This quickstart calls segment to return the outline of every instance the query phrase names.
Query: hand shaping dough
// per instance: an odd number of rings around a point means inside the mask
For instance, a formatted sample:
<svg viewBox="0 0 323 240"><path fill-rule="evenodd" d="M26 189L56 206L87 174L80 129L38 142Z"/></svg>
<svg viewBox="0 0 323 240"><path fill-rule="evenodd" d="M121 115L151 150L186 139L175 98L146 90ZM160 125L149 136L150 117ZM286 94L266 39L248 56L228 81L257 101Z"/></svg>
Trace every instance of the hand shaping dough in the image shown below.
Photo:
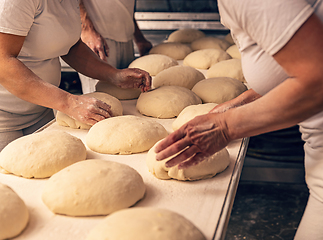
<svg viewBox="0 0 323 240"><path fill-rule="evenodd" d="M197 116L202 115L209 113L217 104L215 103L207 103L203 104L193 105L187 107L183 109L176 119L174 121L172 125L172 128L174 131L178 129L183 125Z"/></svg>
<svg viewBox="0 0 323 240"><path fill-rule="evenodd" d="M12 238L20 234L24 230L27 225L29 218L29 213L27 208L24 202L10 187L0 183L0 239L7 239Z"/></svg>
<svg viewBox="0 0 323 240"><path fill-rule="evenodd" d="M172 118L177 116L186 106L202 103L201 99L195 94L190 90L186 88L177 86L162 86L151 91L147 92L141 94L137 101L136 107L139 112L144 115L153 117L158 118Z"/></svg>
<svg viewBox="0 0 323 240"><path fill-rule="evenodd" d="M243 83L236 79L225 77L219 77L217 78L211 78L203 80L197 83L192 89L193 93L194 92L202 99L203 103L209 103L211 102L219 104L230 100L236 97L248 89Z"/></svg>
<svg viewBox="0 0 323 240"><path fill-rule="evenodd" d="M146 208L140 207L125 209L114 213L108 216L91 231L86 240L130 240L206 240L205 236L201 233L199 229L183 216L170 210L147 207Z"/></svg>
<svg viewBox="0 0 323 240"><path fill-rule="evenodd" d="M111 106L111 110L113 114L113 116L118 116L122 115L123 111L123 108L121 102L116 98L106 93L100 92L94 92L92 93L84 94L84 96L93 97L106 103ZM73 128L78 129L90 129L91 127L92 126L78 121L59 111L57 111L56 118L56 120L59 125Z"/></svg>
<svg viewBox="0 0 323 240"><path fill-rule="evenodd" d="M230 157L228 152L226 148L224 148L213 155L207 158L203 161L195 165L185 169L178 169L178 165L170 168L166 168L165 164L171 157L161 161L157 161L156 158L155 147L160 142L157 142L148 152L146 160L147 165L150 172L156 177L160 179L175 179L184 181L187 180L191 181L205 179L214 177L217 174L223 171L227 168L230 163ZM173 155L176 156L177 154Z"/></svg>
<svg viewBox="0 0 323 240"><path fill-rule="evenodd" d="M182 43L174 42L167 42L165 43L161 43L153 47L149 52L149 54L162 54L170 57L176 60L183 60L188 54L192 52L192 49L187 45Z"/></svg>
<svg viewBox="0 0 323 240"><path fill-rule="evenodd" d="M180 65L176 66L174 66L167 69L161 72L156 75L153 81L153 84L155 88L162 86L179 86L184 87L188 89L192 89L195 84L201 80L205 78L204 74L192 67Z"/></svg>
<svg viewBox="0 0 323 240"><path fill-rule="evenodd" d="M223 50L225 51L230 45L226 40L214 37L203 37L205 38L200 38L196 40L191 43L191 49L194 51L204 49L218 49Z"/></svg>
<svg viewBox="0 0 323 240"><path fill-rule="evenodd" d="M195 29L180 29L171 33L168 38L168 42L175 42L186 43L190 43L197 39L204 37L205 37L204 31L203 33L202 31Z"/></svg>
<svg viewBox="0 0 323 240"><path fill-rule="evenodd" d="M228 77L236 79L240 81L241 82L246 82L242 71L241 60L239 59L231 59L223 61L222 61L215 64L211 66L208 70L206 74L207 78L224 77Z"/></svg>
<svg viewBox="0 0 323 240"><path fill-rule="evenodd" d="M174 59L165 55L159 54L149 54L151 55L146 55L136 59L131 63L130 62L129 68L138 68L144 70L150 74L151 76L155 76L156 75L163 70L164 70L172 66L178 65L178 62Z"/></svg>
<svg viewBox="0 0 323 240"><path fill-rule="evenodd" d="M86 145L92 150L96 152L108 154L129 154L143 152L148 150L158 141L168 135L166 129L160 124L153 120L141 117L130 115L123 116L115 117L103 120L95 124L89 131L86 137Z"/></svg>
<svg viewBox="0 0 323 240"><path fill-rule="evenodd" d="M237 44L236 46L235 44L231 46L225 51L233 58L241 59L241 54L237 46Z"/></svg>
<svg viewBox="0 0 323 240"><path fill-rule="evenodd" d="M183 65L188 66L199 69L207 69L209 68L216 63L224 60L231 59L230 55L225 52L224 50L214 49L204 49L196 51L195 51L189 54L184 58Z"/></svg>
<svg viewBox="0 0 323 240"><path fill-rule="evenodd" d="M63 131L53 130L44 131L24 136L17 139L7 145L0 153L0 166L10 173L27 178L46 178L66 167L76 162L81 161L86 159L86 147L80 139L69 134Z"/></svg>
<svg viewBox="0 0 323 240"><path fill-rule="evenodd" d="M111 83L104 81L98 81L98 82L96 85L96 91L99 92L103 92L115 97L116 98L120 100L138 99L136 98L138 98L141 92L142 91L138 88L131 89L127 88L128 89L122 88L121 88Z"/></svg>
<svg viewBox="0 0 323 240"><path fill-rule="evenodd" d="M129 207L133 205L143 197L146 188L142 178L138 172L127 165L115 162L103 160L92 159L76 163L64 169L50 177L43 190L42 199L46 206L53 212L59 214L63 214L73 216L82 216L105 215L109 214L115 211Z"/></svg>

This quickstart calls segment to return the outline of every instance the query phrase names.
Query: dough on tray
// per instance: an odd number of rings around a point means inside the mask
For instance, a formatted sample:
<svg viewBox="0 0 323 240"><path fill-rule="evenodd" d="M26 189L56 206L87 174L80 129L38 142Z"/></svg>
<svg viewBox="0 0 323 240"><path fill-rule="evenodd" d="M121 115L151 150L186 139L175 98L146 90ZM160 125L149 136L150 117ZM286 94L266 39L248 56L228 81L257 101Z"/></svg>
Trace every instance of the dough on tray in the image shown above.
<svg viewBox="0 0 323 240"><path fill-rule="evenodd" d="M187 45L182 43L174 42L164 42L166 43L161 43L153 47L149 52L149 54L162 54L170 57L176 60L183 60L188 54L192 52L192 49Z"/></svg>
<svg viewBox="0 0 323 240"><path fill-rule="evenodd" d="M29 212L27 207L22 199L8 186L0 183L0 239L10 239L20 234L26 227L28 223L29 219Z"/></svg>
<svg viewBox="0 0 323 240"><path fill-rule="evenodd" d="M156 158L155 148L159 141L149 150L146 158L146 162L149 170L155 177L166 180L169 179L175 179L185 181L187 180L190 181L205 179L214 177L217 174L225 170L229 166L230 162L230 157L228 152L226 148L224 148L196 165L190 167L185 169L178 169L178 165L170 168L166 168L165 164L171 157L161 161L157 161Z"/></svg>
<svg viewBox="0 0 323 240"><path fill-rule="evenodd" d="M239 80L227 77L219 77L213 78L205 79L197 83L192 89L193 93L194 92L202 99L203 103L209 103L211 102L219 104L230 100L236 97L242 93L247 90L247 87L241 82Z"/></svg>
<svg viewBox="0 0 323 240"><path fill-rule="evenodd" d="M96 91L99 92L103 92L115 97L116 98L120 100L121 100L137 99L138 98L141 92L142 91L138 88L130 88L124 89L126 88L121 88L111 83L104 81L99 81L96 85Z"/></svg>
<svg viewBox="0 0 323 240"><path fill-rule="evenodd" d="M86 137L86 144L93 151L106 154L129 154L147 151L158 141L168 135L168 133L164 127L153 119L147 119L147 118L130 115L121 116L105 119L95 124L89 131Z"/></svg>
<svg viewBox="0 0 323 240"><path fill-rule="evenodd" d="M111 109L113 116L119 116L123 114L123 108L121 103L117 98L110 95L106 93L100 92L94 92L92 93L84 94L84 96L92 97L102 101L106 103L111 106ZM59 111L57 111L56 117L56 121L59 125L73 128L78 129L90 129L91 127L92 126L78 121Z"/></svg>
<svg viewBox="0 0 323 240"><path fill-rule="evenodd" d="M181 215L169 210L150 207L136 207L133 208L121 210L106 217L104 220L91 230L86 240L103 240L107 239L112 240L130 240L128 239L137 240L207 240L201 232L193 223Z"/></svg>
<svg viewBox="0 0 323 240"><path fill-rule="evenodd" d="M179 86L184 87L188 89L192 89L195 84L201 80L205 78L204 74L198 70L192 67L180 65L178 65L169 68L157 74L153 80L153 86L156 88L162 86Z"/></svg>
<svg viewBox="0 0 323 240"><path fill-rule="evenodd" d="M172 66L178 65L178 61L174 59L165 55L159 54L149 54L151 55L146 55L136 59L130 63L129 68L138 68L147 71L151 76L155 76L156 75L163 70L164 70Z"/></svg>
<svg viewBox="0 0 323 240"><path fill-rule="evenodd" d="M231 46L225 51L233 58L241 59L241 54L237 46L237 44L236 46L235 44Z"/></svg>
<svg viewBox="0 0 323 240"><path fill-rule="evenodd" d="M241 82L246 82L243 73L240 59L230 59L228 60L222 61L217 63L213 65L208 69L206 74L207 78L224 77L228 77L236 79L240 81Z"/></svg>
<svg viewBox="0 0 323 240"><path fill-rule="evenodd" d="M143 198L146 188L141 175L134 169L127 165L120 163L106 160L91 159L76 163L51 176L45 184L42 194L42 199L46 206L54 213L72 216L83 216L106 215L118 210L130 207Z"/></svg>
<svg viewBox="0 0 323 240"><path fill-rule="evenodd" d="M144 115L153 117L158 118L172 118L177 116L186 106L202 103L201 99L193 92L186 88L178 86L163 86L144 93L140 95L137 101L136 107L139 112Z"/></svg>
<svg viewBox="0 0 323 240"><path fill-rule="evenodd" d="M226 40L210 36L208 37L200 38L196 40L191 43L191 49L194 51L204 49L218 49L223 50L225 51L230 45Z"/></svg>
<svg viewBox="0 0 323 240"><path fill-rule="evenodd" d="M188 29L180 29L175 31L170 34L167 40L169 42L175 42L186 43L190 43L197 39L204 37L205 37L205 33L197 29L192 29L186 28Z"/></svg>
<svg viewBox="0 0 323 240"><path fill-rule="evenodd" d="M66 132L57 130L46 130L21 137L8 144L0 153L0 166L8 172L18 176L21 176L27 178L46 178L66 167L76 162L81 161L86 159L86 147L80 139Z"/></svg>

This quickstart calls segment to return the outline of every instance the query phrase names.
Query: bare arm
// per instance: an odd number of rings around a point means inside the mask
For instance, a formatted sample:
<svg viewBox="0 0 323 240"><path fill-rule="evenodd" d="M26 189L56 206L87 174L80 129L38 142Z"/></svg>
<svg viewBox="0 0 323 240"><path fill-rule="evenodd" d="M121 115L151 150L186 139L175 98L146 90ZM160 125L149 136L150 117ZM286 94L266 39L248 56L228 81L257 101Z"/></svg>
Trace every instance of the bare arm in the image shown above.
<svg viewBox="0 0 323 240"><path fill-rule="evenodd" d="M142 56L148 54L151 48L152 48L152 44L146 39L139 28L139 27L135 18L133 19L135 28L134 37L134 41L136 44L138 48L140 56Z"/></svg>

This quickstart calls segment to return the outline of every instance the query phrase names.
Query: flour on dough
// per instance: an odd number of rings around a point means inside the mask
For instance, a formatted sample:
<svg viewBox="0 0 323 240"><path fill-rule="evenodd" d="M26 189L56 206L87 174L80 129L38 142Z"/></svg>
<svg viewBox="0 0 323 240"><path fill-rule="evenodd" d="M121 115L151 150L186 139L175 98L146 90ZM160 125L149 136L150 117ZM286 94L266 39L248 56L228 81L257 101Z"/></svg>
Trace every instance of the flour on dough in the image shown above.
<svg viewBox="0 0 323 240"><path fill-rule="evenodd" d="M161 43L153 47L149 52L149 54L162 54L170 57L176 60L183 60L188 54L192 52L192 49L187 45L182 43L174 42L164 42L166 43Z"/></svg>
<svg viewBox="0 0 323 240"><path fill-rule="evenodd" d="M233 58L241 59L241 54L237 46L237 44L236 46L235 44L231 46L225 51Z"/></svg>
<svg viewBox="0 0 323 240"><path fill-rule="evenodd" d="M215 37L210 36L206 37L200 38L192 42L191 45L190 44L192 50L195 51L203 49L218 49L223 50L225 51L230 45L226 40Z"/></svg>
<svg viewBox="0 0 323 240"><path fill-rule="evenodd" d="M223 61L217 63L213 65L208 69L206 74L207 78L223 77L227 77L236 79L243 83L246 82L243 73L240 59L231 59Z"/></svg>
<svg viewBox="0 0 323 240"><path fill-rule="evenodd" d="M167 40L169 42L177 42L186 43L190 43L197 39L204 37L205 37L205 33L197 29L191 29L187 28L185 29L179 29L175 31L170 34Z"/></svg>
<svg viewBox="0 0 323 240"><path fill-rule="evenodd" d="M104 81L98 81L98 82L96 85L96 91L99 92L103 92L115 97L116 98L120 100L124 100L137 99L139 96L141 92L141 89L137 88L121 88L111 83Z"/></svg>

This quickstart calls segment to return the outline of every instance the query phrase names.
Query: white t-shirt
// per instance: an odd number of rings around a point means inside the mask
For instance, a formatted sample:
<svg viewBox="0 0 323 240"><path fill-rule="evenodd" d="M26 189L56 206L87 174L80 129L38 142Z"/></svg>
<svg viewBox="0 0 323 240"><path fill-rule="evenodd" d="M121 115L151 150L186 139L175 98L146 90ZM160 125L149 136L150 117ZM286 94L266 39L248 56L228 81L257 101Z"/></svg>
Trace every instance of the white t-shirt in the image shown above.
<svg viewBox="0 0 323 240"><path fill-rule="evenodd" d="M71 46L79 40L81 31L81 25L78 0L9 0L11 1L0 0L0 32L22 36L26 36L24 43L18 58L22 62L38 76L45 81L57 86L59 85L61 76L61 66L58 57L67 54ZM33 124L39 120L47 109L43 107L22 100L13 95L0 85L0 131L15 130L24 128Z"/></svg>

